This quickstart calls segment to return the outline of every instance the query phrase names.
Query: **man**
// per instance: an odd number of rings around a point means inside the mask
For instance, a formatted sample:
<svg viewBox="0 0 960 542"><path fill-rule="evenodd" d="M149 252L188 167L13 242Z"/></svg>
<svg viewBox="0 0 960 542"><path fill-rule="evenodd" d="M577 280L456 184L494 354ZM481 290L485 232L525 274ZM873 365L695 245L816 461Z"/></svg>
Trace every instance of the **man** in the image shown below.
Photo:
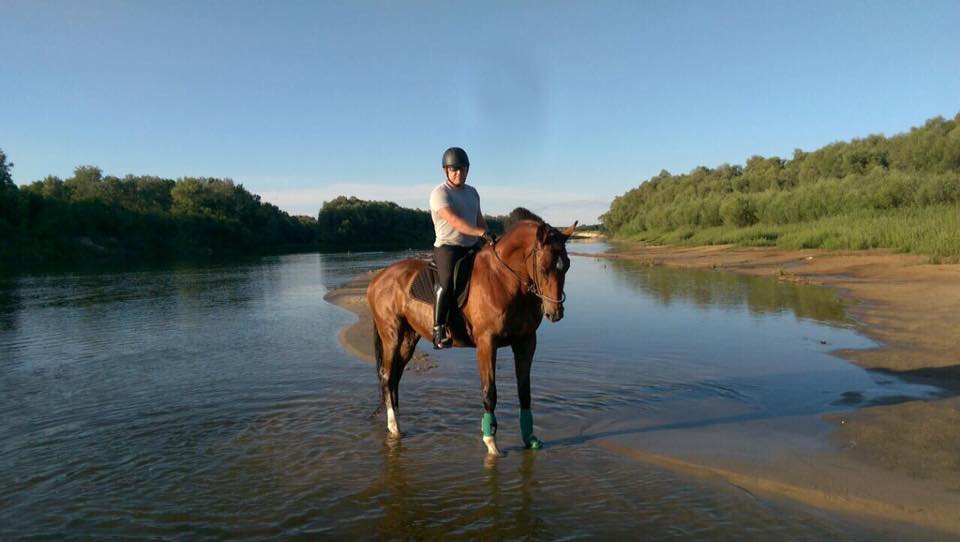
<svg viewBox="0 0 960 542"><path fill-rule="evenodd" d="M433 344L435 349L452 347L452 341L447 333L446 324L450 304L453 300L453 268L456 261L468 252L469 248L476 244L481 237L490 243L494 243L494 238L487 230L487 224L482 215L478 193L473 187L466 184L470 164L466 152L458 147L451 147L444 152L442 162L446 181L433 189L430 195L430 210L435 229L434 257L439 273L439 279L435 293L435 313L433 333Z"/></svg>

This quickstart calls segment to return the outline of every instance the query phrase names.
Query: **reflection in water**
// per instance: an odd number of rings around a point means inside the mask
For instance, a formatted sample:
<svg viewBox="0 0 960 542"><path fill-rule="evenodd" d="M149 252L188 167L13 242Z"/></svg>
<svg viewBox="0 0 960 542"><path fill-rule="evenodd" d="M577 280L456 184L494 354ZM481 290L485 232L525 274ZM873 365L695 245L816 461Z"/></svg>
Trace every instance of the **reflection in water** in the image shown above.
<svg viewBox="0 0 960 542"><path fill-rule="evenodd" d="M619 284L644 292L665 306L679 301L692 303L701 308L745 305L756 316L781 313L788 310L798 317L824 322L847 323L843 303L830 289L777 281L766 278L751 277L712 271L651 266L635 260L612 259L610 263Z"/></svg>
<svg viewBox="0 0 960 542"><path fill-rule="evenodd" d="M0 332L9 332L13 330L16 324L16 318L20 305L19 299L21 294L21 290L15 287L16 280L0 277Z"/></svg>
<svg viewBox="0 0 960 542"><path fill-rule="evenodd" d="M388 435L384 440L384 454L382 475L379 483L384 489L377 497L383 511L383 515L377 522L378 527L377 531L384 533L410 533L409 526L415 525L417 518L424 518L427 512L418 506L418 499L407 497L415 494L407 479L403 445L402 440Z"/></svg>
<svg viewBox="0 0 960 542"><path fill-rule="evenodd" d="M371 497L376 500L383 512L376 522L376 532L387 533L399 538L434 538L448 536L482 536L500 539L539 537L544 531L545 521L534 512L533 489L536 483L534 466L538 453L522 452L512 459L485 457L455 467L468 470L442 483L423 469L424 459L431 455L418 456L419 449L405 447L402 440L386 437L382 449L382 467L379 479L358 495L358 502ZM457 488L454 494L446 493L452 488Z"/></svg>
<svg viewBox="0 0 960 542"><path fill-rule="evenodd" d="M322 301L327 289L406 254L354 255L292 255L232 266L182 267L115 273L7 277L0 286L0 480L0 540L36 537L56 539L125 538L433 538L534 539L630 537L665 539L839 539L863 533L827 518L753 497L731 488L706 485L612 455L595 444L599 438L631 432L721 424L740 415L776 417L786 407L817 412L882 395L913 393L891 378L875 386L864 372L839 362L806 336L828 336L839 346L863 341L847 330L835 330L809 320L843 322L842 307L825 294L792 285L615 263L610 269L590 258L575 258L567 282L568 306L565 321L542 326L533 373L534 411L547 448L535 453L519 448L518 409L509 353L501 353L500 436L507 456L486 462L477 424L482 411L473 350L438 353L436 369L424 374L408 373L402 384L401 423L407 432L400 441L386 438L382 417L369 418L379 399L373 368L352 358L336 343L336 335L354 316ZM805 321L781 317L789 309Z"/></svg>

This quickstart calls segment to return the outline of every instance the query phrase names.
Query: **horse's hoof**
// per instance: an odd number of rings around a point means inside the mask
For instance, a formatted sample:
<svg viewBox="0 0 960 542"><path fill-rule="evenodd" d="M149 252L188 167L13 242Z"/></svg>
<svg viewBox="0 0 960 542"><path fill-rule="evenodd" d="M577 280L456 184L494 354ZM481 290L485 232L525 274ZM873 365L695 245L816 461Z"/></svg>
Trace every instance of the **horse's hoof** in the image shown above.
<svg viewBox="0 0 960 542"><path fill-rule="evenodd" d="M531 436L528 443L526 443L526 448L533 450L537 450L542 449L543 445L541 441L535 436Z"/></svg>
<svg viewBox="0 0 960 542"><path fill-rule="evenodd" d="M496 445L495 438L491 436L484 436L483 441L487 447L488 451L488 456L494 456L498 457L502 456L502 454Z"/></svg>

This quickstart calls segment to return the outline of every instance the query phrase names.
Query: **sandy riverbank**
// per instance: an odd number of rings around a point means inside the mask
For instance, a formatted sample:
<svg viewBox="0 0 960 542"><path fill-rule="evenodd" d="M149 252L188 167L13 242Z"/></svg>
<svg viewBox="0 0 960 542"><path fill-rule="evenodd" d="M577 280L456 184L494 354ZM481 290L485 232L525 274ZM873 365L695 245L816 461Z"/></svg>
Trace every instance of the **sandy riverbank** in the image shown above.
<svg viewBox="0 0 960 542"><path fill-rule="evenodd" d="M886 371L911 381L943 388L943 399L863 408L825 418L834 428L810 442L809 434L793 443L793 435L770 421L646 433L641 441L609 439L595 443L616 453L697 475L721 478L747 490L792 498L815 506L915 523L960 536L960 403L960 283L960 265L931 265L922 257L873 251L784 251L723 246L701 247L650 247L623 244L616 253L588 256L633 259L656 265L711 269L833 287L841 297L855 300L850 309L862 332L883 345L879 349L840 351L836 354L864 368ZM372 362L371 325L364 294L371 272L330 293L325 299L358 314L358 321L341 331L339 338L346 349L359 358ZM422 353L413 364L428 369L433 362ZM817 420L791 420L789 426L823 425ZM763 450L777 450L774 457L766 457Z"/></svg>
<svg viewBox="0 0 960 542"><path fill-rule="evenodd" d="M371 271L357 276L347 283L327 293L324 298L328 302L349 310L357 316L357 321L342 329L338 335L339 342L351 355L365 362L375 363L372 335L373 331L373 325L366 299L366 288L376 271ZM435 367L436 363L428 354L417 351L407 366L407 371L425 372Z"/></svg>

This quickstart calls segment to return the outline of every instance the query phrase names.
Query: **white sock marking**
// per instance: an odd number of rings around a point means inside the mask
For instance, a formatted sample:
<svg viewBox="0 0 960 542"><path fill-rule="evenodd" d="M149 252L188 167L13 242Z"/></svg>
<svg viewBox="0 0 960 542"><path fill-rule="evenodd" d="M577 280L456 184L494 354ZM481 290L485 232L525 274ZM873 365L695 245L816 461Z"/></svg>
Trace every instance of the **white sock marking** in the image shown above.
<svg viewBox="0 0 960 542"><path fill-rule="evenodd" d="M387 408L387 426L390 433L395 435L399 434L399 431L395 413L392 408Z"/></svg>

